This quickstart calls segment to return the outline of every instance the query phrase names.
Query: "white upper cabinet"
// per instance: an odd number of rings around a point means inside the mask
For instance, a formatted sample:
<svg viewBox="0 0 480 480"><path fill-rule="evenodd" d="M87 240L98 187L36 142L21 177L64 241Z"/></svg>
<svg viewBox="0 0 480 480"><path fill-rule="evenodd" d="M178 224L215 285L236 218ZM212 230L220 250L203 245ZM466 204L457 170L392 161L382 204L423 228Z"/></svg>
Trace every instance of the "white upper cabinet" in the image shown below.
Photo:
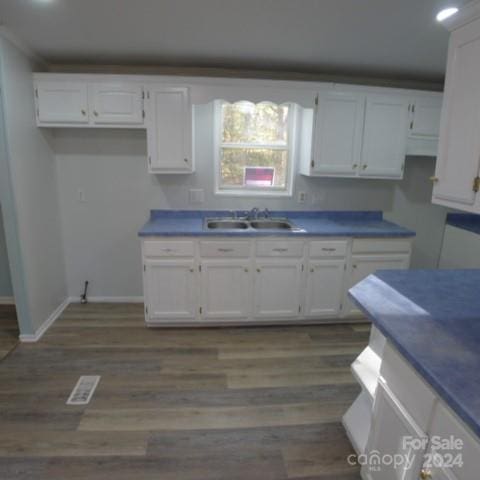
<svg viewBox="0 0 480 480"><path fill-rule="evenodd" d="M47 125L67 123L65 124L78 124L83 126L89 123L87 85L84 83L65 81L45 81L36 84L35 89L37 123Z"/></svg>
<svg viewBox="0 0 480 480"><path fill-rule="evenodd" d="M91 104L92 121L96 124L108 124L112 125L121 124L136 124L141 125L144 121L143 98L144 94L142 85L138 84L120 83L116 84L110 83L97 83L90 86L91 92L90 98Z"/></svg>
<svg viewBox="0 0 480 480"><path fill-rule="evenodd" d="M309 176L351 177L397 179L403 178L403 169L407 148L408 130L412 104L409 95L392 92L379 94L356 91L333 91L319 93L316 107L312 115L311 110L305 109L302 116L303 128L300 151L301 162L300 173ZM421 124L426 123L428 114L422 110L418 122L418 128L435 128ZM314 125L309 135L309 123ZM309 143L313 144L311 149L307 147Z"/></svg>
<svg viewBox="0 0 480 480"><path fill-rule="evenodd" d="M409 102L407 97L400 95L367 95L365 117L364 138L359 176L386 178L402 178L406 153L406 145L409 111Z"/></svg>
<svg viewBox="0 0 480 480"><path fill-rule="evenodd" d="M311 171L317 173L327 175L333 175L356 176L360 160L363 126L365 99L364 95L355 93L329 92L318 95L314 134L313 157L311 164Z"/></svg>
<svg viewBox="0 0 480 480"><path fill-rule="evenodd" d="M147 96L147 113L148 121L147 130L149 165L149 172L154 173L189 173L193 172L192 137L192 107L188 87L168 87L161 85L148 87Z"/></svg>
<svg viewBox="0 0 480 480"><path fill-rule="evenodd" d="M127 128L144 128L143 91L143 85L133 82L103 82L91 83L84 81L55 80L55 81L39 79L35 81L35 88L37 125L45 127L104 127Z"/></svg>
<svg viewBox="0 0 480 480"><path fill-rule="evenodd" d="M442 94L432 95L427 96L425 95L413 98L409 107L410 116L409 133L409 138L414 138L434 140L438 140L440 129L440 123L442 103Z"/></svg>
<svg viewBox="0 0 480 480"><path fill-rule="evenodd" d="M444 101L442 115L438 158L434 181L433 202L439 204L472 212L480 212L480 199L477 193L479 188L478 182L480 153L480 18L453 31L450 40Z"/></svg>

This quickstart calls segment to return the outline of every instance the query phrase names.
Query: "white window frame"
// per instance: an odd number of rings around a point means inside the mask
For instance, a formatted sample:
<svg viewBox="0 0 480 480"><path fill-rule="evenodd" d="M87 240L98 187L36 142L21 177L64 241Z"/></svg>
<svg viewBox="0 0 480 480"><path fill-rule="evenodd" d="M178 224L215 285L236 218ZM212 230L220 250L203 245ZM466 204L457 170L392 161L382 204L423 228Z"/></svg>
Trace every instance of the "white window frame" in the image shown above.
<svg viewBox="0 0 480 480"><path fill-rule="evenodd" d="M294 174L296 163L297 141L298 108L295 103L285 102L289 107L288 144L288 154L286 180L286 188L284 189L269 187L248 188L242 187L237 187L221 188L221 147L229 144L222 144L222 103L229 103L222 100L215 100L214 105L214 163L215 195L241 197L293 197L293 192ZM273 144L262 144L261 147L283 150L286 148ZM246 143L241 145L244 148L258 148L260 145L253 143Z"/></svg>

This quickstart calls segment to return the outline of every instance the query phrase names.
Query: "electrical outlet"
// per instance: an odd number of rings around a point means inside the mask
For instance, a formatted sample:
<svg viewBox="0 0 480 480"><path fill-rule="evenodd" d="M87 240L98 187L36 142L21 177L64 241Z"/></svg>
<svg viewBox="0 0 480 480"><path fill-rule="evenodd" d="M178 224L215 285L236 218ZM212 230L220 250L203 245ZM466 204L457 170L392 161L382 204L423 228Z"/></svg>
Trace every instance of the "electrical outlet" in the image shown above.
<svg viewBox="0 0 480 480"><path fill-rule="evenodd" d="M299 191L297 195L297 199L298 203L304 204L306 200L306 192L302 191Z"/></svg>

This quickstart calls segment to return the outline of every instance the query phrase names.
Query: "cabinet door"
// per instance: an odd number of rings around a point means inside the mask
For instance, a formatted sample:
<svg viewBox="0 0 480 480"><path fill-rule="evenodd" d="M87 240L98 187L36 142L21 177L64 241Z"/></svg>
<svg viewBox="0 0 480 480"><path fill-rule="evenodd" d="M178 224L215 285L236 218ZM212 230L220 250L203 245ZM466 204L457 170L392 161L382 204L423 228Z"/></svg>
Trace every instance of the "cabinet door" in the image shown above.
<svg viewBox="0 0 480 480"><path fill-rule="evenodd" d="M441 129L438 156L435 175L438 180L434 186L433 195L433 202L460 208L471 206L475 203L475 193L473 187L474 178L478 175L480 150L480 94L479 90L480 80L480 20L471 23L452 33L450 43L445 92L444 97L444 108L442 112Z"/></svg>
<svg viewBox="0 0 480 480"><path fill-rule="evenodd" d="M360 160L365 104L365 96L361 94L329 92L319 95L316 113L314 136L315 140L314 151L314 160L312 168L312 173L329 175L356 176Z"/></svg>
<svg viewBox="0 0 480 480"><path fill-rule="evenodd" d="M442 95L436 96L420 96L414 99L413 100L410 109L411 119L409 127L409 135L411 138L428 139L436 140L439 136L442 101Z"/></svg>
<svg viewBox="0 0 480 480"><path fill-rule="evenodd" d="M36 83L35 92L37 103L37 118L39 124L54 124L58 123L73 124L86 124L89 122L87 93L87 84L83 83L63 81L44 81Z"/></svg>
<svg viewBox="0 0 480 480"><path fill-rule="evenodd" d="M398 455L408 457L411 467L404 462L397 466L392 464L388 465L384 463L367 465L362 467L362 478L370 480L418 480L428 442L426 434L422 431L404 408L385 385L380 381L377 390L374 407L373 420L366 449L366 453L378 452L380 459L385 455L391 456ZM420 449L412 448L412 440L421 445Z"/></svg>
<svg viewBox="0 0 480 480"><path fill-rule="evenodd" d="M254 317L261 319L270 319L295 318L299 316L301 307L300 298L300 293L302 285L302 263L298 260L293 260L289 261L281 259L266 261L257 261L256 266L254 287L255 291L255 310Z"/></svg>
<svg viewBox="0 0 480 480"><path fill-rule="evenodd" d="M94 124L129 125L140 125L144 123L143 114L143 89L142 85L134 84L104 84L100 83L91 85L92 119Z"/></svg>
<svg viewBox="0 0 480 480"><path fill-rule="evenodd" d="M147 317L149 322L153 323L158 322L190 321L195 319L197 315L197 274L193 260L150 260L145 263L145 299L148 310Z"/></svg>
<svg viewBox="0 0 480 480"><path fill-rule="evenodd" d="M409 111L409 103L408 98L398 95L383 96L379 95L368 95L367 100L365 118L364 137L360 170L360 175L367 177L394 178L402 178L403 174L407 143L407 134Z"/></svg>
<svg viewBox="0 0 480 480"><path fill-rule="evenodd" d="M251 288L252 288L250 262L245 260L232 260L216 260L202 261L201 268L201 295L202 319L207 320L248 320L251 315L251 305L252 301Z"/></svg>
<svg viewBox="0 0 480 480"><path fill-rule="evenodd" d="M188 88L166 87L160 86L150 89L147 95L148 115L147 136L149 152L149 168L151 173L191 173L193 169L192 148L192 110Z"/></svg>
<svg viewBox="0 0 480 480"><path fill-rule="evenodd" d="M348 290L369 275L379 270L405 269L409 269L410 255L373 255L353 255L350 269L347 281L347 288L345 294L343 316L357 316L361 315L360 310L352 303L348 297Z"/></svg>
<svg viewBox="0 0 480 480"><path fill-rule="evenodd" d="M336 317L339 315L342 298L345 267L345 260L319 260L310 262L307 269L307 278L306 299L304 313L305 317L312 317L316 318L325 317Z"/></svg>

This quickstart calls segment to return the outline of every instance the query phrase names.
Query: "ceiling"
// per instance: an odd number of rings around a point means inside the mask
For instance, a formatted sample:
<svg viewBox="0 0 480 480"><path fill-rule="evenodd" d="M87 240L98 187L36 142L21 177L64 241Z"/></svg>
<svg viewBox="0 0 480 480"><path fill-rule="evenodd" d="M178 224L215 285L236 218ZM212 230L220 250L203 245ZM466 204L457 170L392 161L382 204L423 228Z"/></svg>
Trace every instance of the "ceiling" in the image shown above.
<svg viewBox="0 0 480 480"><path fill-rule="evenodd" d="M465 0L87 0L0 0L0 22L29 46L32 50L49 63L128 64L291 71L306 73L332 73L435 82L442 82L445 69L448 33L435 19L436 12L446 6L466 4Z"/></svg>

